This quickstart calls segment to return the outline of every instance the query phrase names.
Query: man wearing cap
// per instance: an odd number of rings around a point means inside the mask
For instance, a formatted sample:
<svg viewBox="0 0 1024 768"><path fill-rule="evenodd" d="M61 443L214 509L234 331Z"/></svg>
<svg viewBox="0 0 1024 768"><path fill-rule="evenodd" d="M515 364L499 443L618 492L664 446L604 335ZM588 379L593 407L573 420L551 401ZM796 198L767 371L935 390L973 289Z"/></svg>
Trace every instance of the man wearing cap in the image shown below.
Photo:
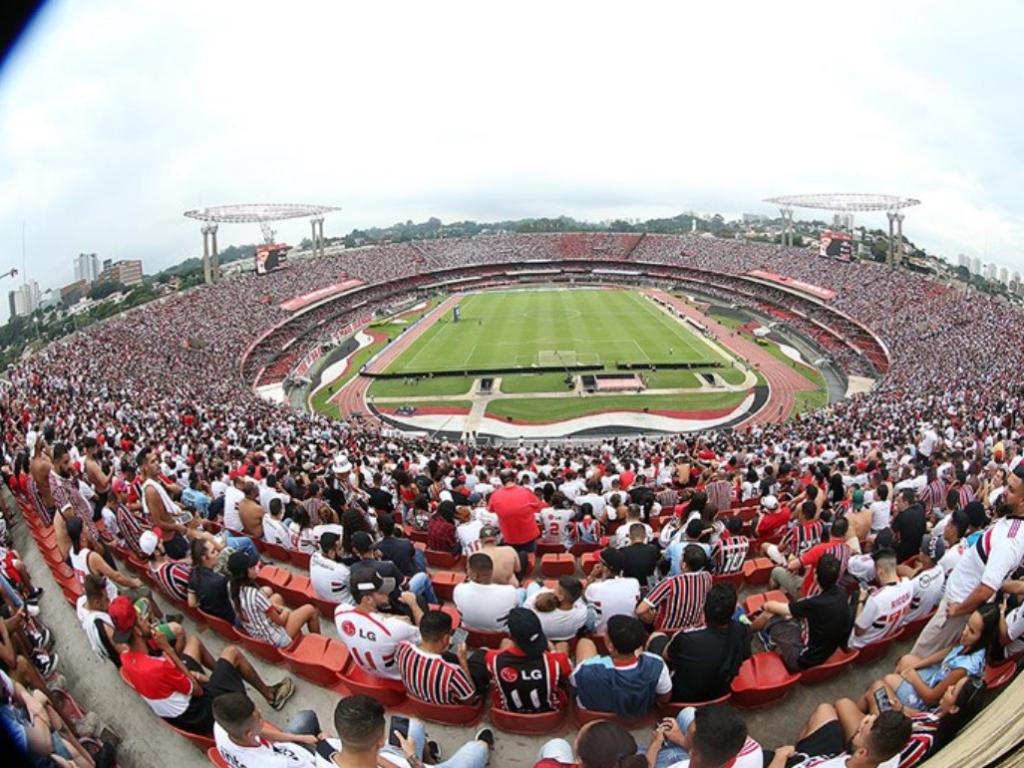
<svg viewBox="0 0 1024 768"><path fill-rule="evenodd" d="M488 505L489 510L498 516L498 523L504 542L518 552L521 564L519 571L525 573L529 553L536 552L536 541L541 534L537 522L537 516L544 508L543 502L529 489L516 483L516 470L506 469L499 474L503 486L492 493Z"/></svg>
<svg viewBox="0 0 1024 768"><path fill-rule="evenodd" d="M944 596L932 618L922 631L911 653L922 658L954 644L971 614L977 607L991 600L1011 573L1019 567L1024 557L1024 464L1018 464L1008 477L1000 508L1001 515L965 552L947 578Z"/></svg>
<svg viewBox="0 0 1024 768"><path fill-rule="evenodd" d="M753 526L757 537L762 539L769 538L789 523L791 515L789 508L784 506L780 507L778 499L773 495L761 496L759 510Z"/></svg>
<svg viewBox="0 0 1024 768"><path fill-rule="evenodd" d="M363 565L353 566L350 577L350 590L354 602L354 606L339 606L335 612L335 622L339 635L357 664L368 673L390 679L401 679L396 660L397 645L402 641L419 642L420 634L417 627L424 613L412 592L402 592L399 601L412 617L383 612L390 607L390 587L373 566Z"/></svg>
<svg viewBox="0 0 1024 768"><path fill-rule="evenodd" d="M191 572L191 567L184 561L173 561L167 558L162 543L154 531L148 530L141 534L139 542L140 551L143 555L149 571L163 592L174 599L182 603L187 602L188 585Z"/></svg>
<svg viewBox="0 0 1024 768"><path fill-rule="evenodd" d="M511 640L503 643L499 649L486 651L485 662L494 686L493 706L508 712L530 714L555 711L565 705L564 687L572 671L568 656L564 653L552 651L537 616L526 608L515 608L508 612L507 627Z"/></svg>
<svg viewBox="0 0 1024 768"><path fill-rule="evenodd" d="M120 655L122 674L128 682L144 699L156 715L178 728L197 735L212 736L214 725L212 703L218 696L228 693L245 693L245 683L252 685L275 710L280 710L295 691L293 681L287 677L273 686L267 686L248 660L235 645L227 645L215 660L197 636L188 637L180 658L160 633L154 633L148 621L138 616L135 607L128 598L122 596L111 601L108 612L115 629L113 640L129 647ZM155 656L150 655L150 639L161 653ZM212 671L207 676L204 667Z"/></svg>
<svg viewBox="0 0 1024 768"><path fill-rule="evenodd" d="M340 546L341 536L334 532L328 531L321 534L319 541L319 549L310 556L310 581L317 596L325 600L348 606L354 605L349 589L350 579L350 567L342 561Z"/></svg>
<svg viewBox="0 0 1024 768"><path fill-rule="evenodd" d="M477 551L490 557L493 565L493 583L519 586L519 579L517 575L522 571L519 555L514 548L499 544L501 532L497 525L489 524L484 524L480 529L479 539L480 545Z"/></svg>
<svg viewBox="0 0 1024 768"><path fill-rule="evenodd" d="M641 596L641 586L637 579L623 576L618 550L606 548L600 552L600 559L589 575L584 595L591 612L587 625L590 631L596 633L604 633L608 620L615 615L633 616Z"/></svg>

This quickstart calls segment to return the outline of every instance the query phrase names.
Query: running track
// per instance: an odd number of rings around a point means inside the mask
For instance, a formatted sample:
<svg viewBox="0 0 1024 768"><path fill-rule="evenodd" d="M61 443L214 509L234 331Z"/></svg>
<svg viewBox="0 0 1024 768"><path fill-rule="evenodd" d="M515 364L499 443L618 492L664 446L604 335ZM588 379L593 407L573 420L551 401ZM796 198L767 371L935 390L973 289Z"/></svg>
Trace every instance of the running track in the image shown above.
<svg viewBox="0 0 1024 768"><path fill-rule="evenodd" d="M429 328L461 300L462 295L453 295L441 303L413 328L406 331L380 353L378 357L369 365L368 370L372 372L383 372L394 360L406 350ZM373 379L357 373L332 400L338 407L343 418L357 413L368 418L375 418L366 404L366 396ZM376 340L381 336L370 329L365 329Z"/></svg>
<svg viewBox="0 0 1024 768"><path fill-rule="evenodd" d="M734 336L732 330L677 298L661 290L648 290L648 294L655 297L707 327L716 336L718 341L740 357L745 359L764 377L770 388L769 398L760 411L737 427L756 424L781 423L790 415L795 405L794 393L816 389L814 385L806 378L772 355L759 345L738 335Z"/></svg>

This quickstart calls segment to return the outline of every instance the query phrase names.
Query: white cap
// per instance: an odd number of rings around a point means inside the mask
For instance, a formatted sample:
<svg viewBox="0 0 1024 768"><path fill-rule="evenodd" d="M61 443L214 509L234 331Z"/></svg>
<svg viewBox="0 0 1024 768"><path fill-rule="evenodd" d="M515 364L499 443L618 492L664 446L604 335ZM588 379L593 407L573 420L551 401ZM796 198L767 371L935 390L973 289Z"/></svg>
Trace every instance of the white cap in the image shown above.
<svg viewBox="0 0 1024 768"><path fill-rule="evenodd" d="M778 508L778 499L773 495L766 495L760 499L760 505L766 509L773 510Z"/></svg>
<svg viewBox="0 0 1024 768"><path fill-rule="evenodd" d="M139 546L141 551L148 556L152 555L155 551L159 543L159 539L155 532L148 530L142 533L139 538Z"/></svg>

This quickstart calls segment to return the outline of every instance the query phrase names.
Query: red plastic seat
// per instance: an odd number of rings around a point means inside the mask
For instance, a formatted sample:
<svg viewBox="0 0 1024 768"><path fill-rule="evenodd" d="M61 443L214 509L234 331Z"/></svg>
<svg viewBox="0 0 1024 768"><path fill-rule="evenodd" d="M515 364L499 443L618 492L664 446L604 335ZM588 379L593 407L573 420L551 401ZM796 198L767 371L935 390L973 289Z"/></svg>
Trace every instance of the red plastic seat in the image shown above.
<svg viewBox="0 0 1024 768"><path fill-rule="evenodd" d="M435 592L439 599L446 601L452 601L455 586L465 581L467 577L463 574L448 571L431 574L431 581Z"/></svg>
<svg viewBox="0 0 1024 768"><path fill-rule="evenodd" d="M462 559L461 555L455 555L449 552L429 549L426 549L424 553L428 565L436 568L455 569L460 567L462 563Z"/></svg>
<svg viewBox="0 0 1024 768"><path fill-rule="evenodd" d="M901 639L916 639L924 627L930 620L934 612L933 613L910 622L905 625L900 631L898 637Z"/></svg>
<svg viewBox="0 0 1024 768"><path fill-rule="evenodd" d="M663 717L670 717L675 718L684 709L689 707L698 708L719 704L726 704L731 700L732 694L729 692L717 698L701 702L670 702L659 707L659 714Z"/></svg>
<svg viewBox="0 0 1024 768"><path fill-rule="evenodd" d="M580 568L584 575L589 575L600 559L598 552L593 551L583 553L580 557Z"/></svg>
<svg viewBox="0 0 1024 768"><path fill-rule="evenodd" d="M567 552L566 547L560 541L538 540L536 547L536 551L537 555L542 557L549 554L563 554Z"/></svg>
<svg viewBox="0 0 1024 768"><path fill-rule="evenodd" d="M389 708L398 706L406 701L406 691L403 683L399 680L383 678L371 674L362 669L350 656L347 664L340 676L341 685L348 689L352 694L363 694L375 699L382 705Z"/></svg>
<svg viewBox="0 0 1024 768"><path fill-rule="evenodd" d="M730 573L721 573L713 574L713 583L716 584L725 583L733 585L737 591L741 589L745 582L744 576L742 570Z"/></svg>
<svg viewBox="0 0 1024 768"><path fill-rule="evenodd" d="M430 703L416 698L411 695L407 695L407 706L414 715L423 720L450 725L469 725L478 721L482 715L484 703L482 699L474 704L459 704L447 705Z"/></svg>
<svg viewBox="0 0 1024 768"><path fill-rule="evenodd" d="M579 557L599 551L603 547L598 543L588 543L578 542L571 547L570 552L574 557Z"/></svg>
<svg viewBox="0 0 1024 768"><path fill-rule="evenodd" d="M298 606L313 601L315 594L309 577L298 575L293 575L286 586L275 590L280 593L282 598L290 605Z"/></svg>
<svg viewBox="0 0 1024 768"><path fill-rule="evenodd" d="M209 748L207 751L207 757L211 764L217 768L231 768L231 766L221 757L219 752L215 746Z"/></svg>
<svg viewBox="0 0 1024 768"><path fill-rule="evenodd" d="M426 543L428 539L428 533L424 530L412 529L408 531L408 538L414 542Z"/></svg>
<svg viewBox="0 0 1024 768"><path fill-rule="evenodd" d="M744 608L750 616L762 608L765 602L772 601L787 603L788 599L786 593L781 590L771 590L766 592L750 594L744 601Z"/></svg>
<svg viewBox="0 0 1024 768"><path fill-rule="evenodd" d="M442 606L434 604L430 604L428 607L433 610L439 610L448 614L452 621L452 629L454 630L460 628L462 621L458 609L450 605L446 606Z"/></svg>
<svg viewBox="0 0 1024 768"><path fill-rule="evenodd" d="M986 687L989 692L995 691L1007 685L1013 678L1017 671L1017 664L1015 660L1009 660L997 665L990 665L986 664L984 672L984 679Z"/></svg>
<svg viewBox="0 0 1024 768"><path fill-rule="evenodd" d="M283 664L285 660L282 654L282 649L268 642L253 637L243 632L238 631L239 641L243 647L255 655L274 665ZM294 648L301 639L300 635L289 647Z"/></svg>
<svg viewBox="0 0 1024 768"><path fill-rule="evenodd" d="M265 565L257 571L256 580L259 584L269 586L276 591L288 585L294 575L290 571L276 566L269 565Z"/></svg>
<svg viewBox="0 0 1024 768"><path fill-rule="evenodd" d="M504 632L500 632L481 630L465 627L468 633L466 641L469 646L476 648L498 648L501 642L509 636Z"/></svg>
<svg viewBox="0 0 1024 768"><path fill-rule="evenodd" d="M573 575L576 570L576 562L574 557L566 552L559 554L546 554L541 557L541 572L546 577L556 578L563 575Z"/></svg>
<svg viewBox="0 0 1024 768"><path fill-rule="evenodd" d="M804 670L800 674L800 683L807 685L814 684L825 681L837 676L858 657L859 653L857 649L845 650L839 647L826 661L814 667Z"/></svg>
<svg viewBox="0 0 1024 768"><path fill-rule="evenodd" d="M289 549L278 544L264 541L260 550L266 555L275 560L286 563L291 562L291 553Z"/></svg>
<svg viewBox="0 0 1024 768"><path fill-rule="evenodd" d="M349 659L347 647L338 640L316 634L310 634L302 637L297 645L291 648L281 650L281 654L289 668L297 675L324 687L332 688L340 682L341 674Z"/></svg>
<svg viewBox="0 0 1024 768"><path fill-rule="evenodd" d="M859 666L868 664L873 662L887 654L892 645L899 635L897 634L885 639L858 649L858 655L852 662Z"/></svg>
<svg viewBox="0 0 1024 768"><path fill-rule="evenodd" d="M241 638L234 626L225 620L207 613L199 609L198 611L201 623L214 630L224 638L232 642L240 642Z"/></svg>
<svg viewBox="0 0 1024 768"><path fill-rule="evenodd" d="M290 562L300 570L308 572L310 567L310 561L311 557L310 553L304 552L297 550L290 550Z"/></svg>
<svg viewBox="0 0 1024 768"><path fill-rule="evenodd" d="M785 697L800 679L799 675L788 672L780 656L773 652L756 653L742 664L738 674L731 684L732 700L736 707L747 708L760 707L777 701Z"/></svg>
<svg viewBox="0 0 1024 768"><path fill-rule="evenodd" d="M759 557L743 562L742 573L745 581L752 586L767 584L770 578L771 572L775 565L769 558Z"/></svg>
<svg viewBox="0 0 1024 768"><path fill-rule="evenodd" d="M549 733L557 730L561 727L564 720L566 708L564 707L548 713L530 714L522 714L509 712L492 705L490 712L490 721L493 726L500 730L511 733L526 735L537 735Z"/></svg>

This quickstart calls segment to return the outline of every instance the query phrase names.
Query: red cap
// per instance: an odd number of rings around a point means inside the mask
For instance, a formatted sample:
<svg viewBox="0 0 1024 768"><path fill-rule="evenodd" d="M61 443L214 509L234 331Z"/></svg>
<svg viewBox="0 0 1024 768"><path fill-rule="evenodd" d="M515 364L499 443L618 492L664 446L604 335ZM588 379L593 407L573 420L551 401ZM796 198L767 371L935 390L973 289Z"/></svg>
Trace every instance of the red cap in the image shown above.
<svg viewBox="0 0 1024 768"><path fill-rule="evenodd" d="M135 607L131 600L127 596L121 595L110 601L107 612L115 629L115 641L125 642L135 626L137 615Z"/></svg>

